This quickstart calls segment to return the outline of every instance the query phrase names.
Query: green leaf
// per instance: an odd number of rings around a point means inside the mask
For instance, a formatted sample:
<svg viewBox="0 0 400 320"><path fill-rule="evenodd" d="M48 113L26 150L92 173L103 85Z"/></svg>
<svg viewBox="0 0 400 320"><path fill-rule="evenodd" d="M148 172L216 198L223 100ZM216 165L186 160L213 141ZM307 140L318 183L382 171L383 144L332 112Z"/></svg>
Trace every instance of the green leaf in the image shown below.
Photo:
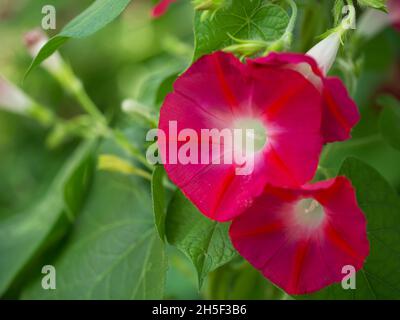
<svg viewBox="0 0 400 320"><path fill-rule="evenodd" d="M207 289L207 299L218 300L272 300L279 300L283 297L284 293L283 291L264 278L262 274L247 262L243 261L243 258L240 257L237 262L235 258L235 260L210 273Z"/></svg>
<svg viewBox="0 0 400 320"><path fill-rule="evenodd" d="M208 273L223 265L233 259L237 254L230 241L228 234L229 223L219 223L211 220L202 215L179 190L174 195L168 208L166 222L166 233L169 243L177 247L191 260L195 267L198 274L199 288L201 286Z"/></svg>
<svg viewBox="0 0 400 320"><path fill-rule="evenodd" d="M82 145L67 162L54 180L45 196L34 207L19 213L11 215L0 221L0 294L4 293L18 274L34 255L37 250L42 246L44 241L64 212L72 212L78 205L79 199L74 195L79 192L84 192L84 189L87 185L87 177L74 176L76 172L87 171L92 159L91 156L94 146L93 142L89 142ZM75 191L71 192L72 187Z"/></svg>
<svg viewBox="0 0 400 320"><path fill-rule="evenodd" d="M165 238L165 230L166 208L165 200L166 196L165 191L163 184L163 180L165 172L164 167L161 165L155 167L155 169L152 176L151 187L153 211L156 227L160 238L163 242Z"/></svg>
<svg viewBox="0 0 400 320"><path fill-rule="evenodd" d="M356 279L356 290L344 290L339 283L328 287L317 293L302 297L316 299L399 299L400 293L400 199L395 191L383 177L374 169L356 158L347 158L343 164L339 174L347 176L351 181L355 189L358 202L360 206L367 218L367 224L368 238L370 242L370 254L367 259L363 269L357 272Z"/></svg>
<svg viewBox="0 0 400 320"><path fill-rule="evenodd" d="M233 0L230 6L217 12L213 18L201 22L201 13L196 13L194 22L195 40L195 44L194 61L204 55L231 45L233 41L229 35L239 39L272 41L277 39L283 35L288 24L289 20L287 12L282 8L278 6L265 4L263 0L255 0L251 1L243 0Z"/></svg>
<svg viewBox="0 0 400 320"><path fill-rule="evenodd" d="M344 4L344 0L335 0L334 6L332 10L332 11L334 18L334 25L338 25L342 17L342 11Z"/></svg>
<svg viewBox="0 0 400 320"><path fill-rule="evenodd" d="M380 98L380 103L384 108L380 117L380 130L383 136L388 143L395 149L400 150L400 102L394 98L390 96L385 96Z"/></svg>
<svg viewBox="0 0 400 320"><path fill-rule="evenodd" d="M60 33L49 40L42 48L31 64L26 74L26 77L32 69L39 65L52 54L62 45L71 38L75 38L77 39L87 37L95 33L117 18L124 10L131 0L96 0L85 10L65 26Z"/></svg>
<svg viewBox="0 0 400 320"><path fill-rule="evenodd" d="M386 0L358 0L358 2L361 6L365 6L370 7L381 10L386 12Z"/></svg>
<svg viewBox="0 0 400 320"><path fill-rule="evenodd" d="M156 65L155 70L145 76L142 80L139 86L139 92L136 98L136 100L140 101L141 103L150 107L156 107L157 110L167 94L172 91L172 85L181 71L188 67L183 63L179 61L169 59L165 59L161 63Z"/></svg>
<svg viewBox="0 0 400 320"><path fill-rule="evenodd" d="M24 292L23 298L30 299L161 299L163 296L167 266L164 245L159 238L155 229L151 205L150 187L146 180L135 176L122 174L114 172L96 171L91 191L83 209L75 223L75 227L62 251L51 264L55 266L57 274L57 290L42 290L40 278ZM111 143L103 146L98 154L108 153L116 147ZM36 271L40 276L40 270Z"/></svg>

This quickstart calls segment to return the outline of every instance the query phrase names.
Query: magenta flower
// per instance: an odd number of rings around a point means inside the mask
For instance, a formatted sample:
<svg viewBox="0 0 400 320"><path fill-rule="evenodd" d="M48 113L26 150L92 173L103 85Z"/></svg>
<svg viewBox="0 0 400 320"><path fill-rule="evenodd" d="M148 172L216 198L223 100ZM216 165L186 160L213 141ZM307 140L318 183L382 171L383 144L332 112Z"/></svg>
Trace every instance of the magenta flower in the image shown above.
<svg viewBox="0 0 400 320"><path fill-rule="evenodd" d="M399 31L400 31L400 0L388 0L387 4L389 11L389 18L395 28Z"/></svg>
<svg viewBox="0 0 400 320"><path fill-rule="evenodd" d="M307 55L292 53L272 53L267 56L248 62L254 66L262 68L268 67L294 70L309 80L320 93L323 101L322 112L322 121L321 128L325 143L345 140L350 138L350 133L353 127L358 123L360 116L356 104L350 97L345 87L340 79L335 77L326 77L314 59ZM323 68L323 70L329 69L329 66ZM331 64L329 60L327 63Z"/></svg>
<svg viewBox="0 0 400 320"><path fill-rule="evenodd" d="M305 186L300 189L283 189L272 187L266 187L262 196L255 201L254 205L233 221L230 230L232 243L242 256L263 273L267 278L290 294L304 294L313 292L333 283L339 282L344 278L343 267L352 266L356 270L361 269L365 260L369 253L369 244L366 232L366 220L357 203L353 187L346 177L339 177L338 178Z"/></svg>
<svg viewBox="0 0 400 320"><path fill-rule="evenodd" d="M166 143L159 143L160 150L166 170L170 178L199 209L205 215L218 221L227 221L238 215L251 205L254 198L260 194L266 185L298 187L311 179L316 171L322 146L321 126L321 96L317 89L299 73L293 70L258 64L256 69L254 63L243 64L231 54L218 52L201 58L188 69L174 84L174 92L168 95L161 109L159 127L166 135ZM245 162L254 162L254 168L249 175L236 175L236 169L244 164L208 163L182 163L176 160L171 147L177 142L178 151L188 142L180 140L169 131L172 121L176 121L177 132L190 128L202 137L202 129L231 130L245 128L254 129L254 152ZM225 140L218 141L203 139L200 144L208 144L210 151L220 147L224 154L236 151L225 144ZM213 157L208 152L201 151L204 158Z"/></svg>
<svg viewBox="0 0 400 320"><path fill-rule="evenodd" d="M176 2L176 0L160 0L158 4L154 6L154 7L152 11L152 17L157 18L165 14L172 3Z"/></svg>

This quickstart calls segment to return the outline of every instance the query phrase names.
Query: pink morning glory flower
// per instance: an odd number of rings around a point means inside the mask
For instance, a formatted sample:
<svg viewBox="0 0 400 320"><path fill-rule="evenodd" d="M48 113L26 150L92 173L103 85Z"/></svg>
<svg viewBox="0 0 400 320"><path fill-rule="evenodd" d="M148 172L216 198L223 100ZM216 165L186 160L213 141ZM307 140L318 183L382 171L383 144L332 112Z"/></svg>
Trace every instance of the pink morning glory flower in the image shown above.
<svg viewBox="0 0 400 320"><path fill-rule="evenodd" d="M321 130L325 143L346 140L350 138L350 133L353 127L358 123L360 116L356 105L349 95L347 90L340 79L336 77L329 77L325 76L325 72L327 72L332 64L332 56L335 58L339 40L334 34L334 38L329 37L325 39L311 50L309 51L308 55L293 53L270 53L268 56L249 61L253 66L263 68L267 66L274 68L289 69L294 70L300 74L311 83L319 92L322 98L322 119Z"/></svg>
<svg viewBox="0 0 400 320"><path fill-rule="evenodd" d="M178 0L162 0L153 8L152 12L152 16L155 18L157 18L165 14L171 4L177 1Z"/></svg>
<svg viewBox="0 0 400 320"><path fill-rule="evenodd" d="M389 18L391 22L396 29L400 31L400 0L388 0L387 4L389 11Z"/></svg>
<svg viewBox="0 0 400 320"><path fill-rule="evenodd" d="M310 293L342 280L346 274L342 271L349 266L357 270L361 269L365 260L369 253L369 244L366 231L366 218L357 203L354 190L348 179L342 176L338 178L305 186L299 189L285 189L267 186L262 196L257 199L252 206L239 217L234 220L230 228L230 236L234 246L242 256L246 259L267 278L290 294L303 294Z"/></svg>
<svg viewBox="0 0 400 320"><path fill-rule="evenodd" d="M316 171L322 146L321 123L321 95L317 88L300 73L289 68L274 67L266 64L254 63L243 64L232 54L217 52L200 58L174 83L174 91L167 96L160 111L159 129L165 133L166 143L159 143L159 147L168 176L198 208L203 214L217 221L227 221L238 215L252 204L253 199L261 193L266 185L299 187L311 179ZM200 138L202 129L231 130L248 128L254 130L254 151L245 161L255 163L251 174L238 175L236 170L244 163L179 163L170 147L176 144L179 151L188 141L179 140L177 136L170 132L171 123L176 123L177 131L181 132L186 129L192 129ZM231 146L227 146L222 138L218 141L202 139L200 143L196 141L191 141L196 149L201 148L199 157L209 158L215 156L210 152L216 148L223 148L223 154L231 152ZM209 150L204 151L200 146L209 145Z"/></svg>

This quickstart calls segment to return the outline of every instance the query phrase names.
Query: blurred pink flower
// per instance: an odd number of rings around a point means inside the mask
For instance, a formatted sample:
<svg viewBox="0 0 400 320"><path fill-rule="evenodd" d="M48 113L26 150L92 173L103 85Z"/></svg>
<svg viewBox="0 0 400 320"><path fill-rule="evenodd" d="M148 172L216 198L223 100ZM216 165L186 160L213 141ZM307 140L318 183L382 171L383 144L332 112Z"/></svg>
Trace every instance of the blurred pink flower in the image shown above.
<svg viewBox="0 0 400 320"><path fill-rule="evenodd" d="M45 33L40 29L35 29L30 31L24 35L24 41L27 48L32 58L36 57L40 50L47 42L49 40ZM48 71L53 74L57 73L62 69L63 63L62 59L59 53L56 51L48 58L41 65Z"/></svg>
<svg viewBox="0 0 400 320"><path fill-rule="evenodd" d="M387 4L389 12L389 18L394 27L399 31L400 31L400 0L388 0Z"/></svg>
<svg viewBox="0 0 400 320"><path fill-rule="evenodd" d="M155 6L154 7L152 11L152 16L155 18L157 18L165 14L171 4L177 1L178 0L160 0L158 4Z"/></svg>
<svg viewBox="0 0 400 320"><path fill-rule="evenodd" d="M11 112L18 113L25 113L29 108L33 106L32 100L20 89L5 79L4 77L0 76L0 108Z"/></svg>

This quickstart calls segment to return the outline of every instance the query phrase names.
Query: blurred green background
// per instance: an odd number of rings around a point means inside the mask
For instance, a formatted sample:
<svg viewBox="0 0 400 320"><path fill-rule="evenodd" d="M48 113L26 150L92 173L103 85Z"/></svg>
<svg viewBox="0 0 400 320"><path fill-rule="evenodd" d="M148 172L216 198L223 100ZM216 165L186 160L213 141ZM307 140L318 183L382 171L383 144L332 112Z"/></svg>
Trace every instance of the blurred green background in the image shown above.
<svg viewBox="0 0 400 320"><path fill-rule="evenodd" d="M151 0L135 0L119 19L89 38L69 41L60 51L82 81L88 93L109 118L113 119L119 113L121 102L127 98L137 98L151 86L151 79L162 73L174 70L179 71L190 61L193 42L193 9L189 1L180 1L161 19L154 20L150 18ZM390 93L400 98L400 34L389 28L362 46L360 55L363 63L359 71L359 80L353 94L362 114L362 120L353 133L353 139L347 142L333 145L328 158L329 170L336 171L345 157L352 154L370 164L386 177L391 184L400 192L400 153L392 148L380 138L378 124L380 108L375 99L382 93ZM49 149L44 143L48 132L35 122L0 110L0 219L32 205L44 192L60 167L79 141L73 140L55 149ZM36 100L68 119L82 112L75 100L66 94L48 73L37 67L22 84L23 76L31 61L23 43L23 33L40 26L43 17L41 10L44 5L55 5L57 12L57 29L49 32L49 36L58 33L65 24L91 4L92 0L0 0L0 73L23 89ZM219 298L262 297L273 297L276 293L250 266L241 264L237 266L233 263L216 272L210 277L225 277L225 287L209 289L209 297ZM171 248L171 265L167 285L167 298L195 298L199 296L193 267L175 249ZM298 34L303 34L305 39L295 40L295 48L299 51L305 50L317 41L316 37L326 30L331 22L316 8L311 11L304 11L299 20ZM339 56L346 61L346 45ZM329 16L330 3L324 12ZM298 1L305 5L311 1ZM269 293L260 295L257 290ZM241 279L241 269L246 276Z"/></svg>
<svg viewBox="0 0 400 320"><path fill-rule="evenodd" d="M173 44L178 38L192 44L192 32L191 23L193 12L189 3L178 6L161 20L152 20L150 16L151 2L147 0L133 2L118 20L88 39L72 41L63 47L61 52L66 61L70 63L78 77L82 80L87 91L97 105L110 117L119 110L122 99L135 98L147 84L146 79L154 72L171 67L171 60L175 60L174 55L180 55L179 48ZM46 106L50 107L65 118L69 118L81 112L74 99L67 95L45 70L38 68L22 83L23 77L31 59L24 46L23 39L24 33L41 26L42 15L41 10L44 5L54 5L57 11L57 29L48 31L49 36L56 34L65 24L91 4L91 0L74 1L64 0L0 0L0 73L14 83L19 86L36 100ZM40 126L30 120L0 111L0 215L4 215L26 206L36 199L42 188L53 176L71 149L69 144L53 150L48 150L44 144L46 133Z"/></svg>
<svg viewBox="0 0 400 320"><path fill-rule="evenodd" d="M145 95L156 75L176 69L181 71L183 63L187 63L193 41L192 19L194 14L189 1L183 1L161 19L155 20L151 18L150 13L153 3L147 0L136 0L127 8L119 19L91 37L77 41L71 41L61 49L62 56L72 67L96 105L110 118L115 118L115 113L119 112L122 101L127 98L134 98ZM78 141L72 141L52 150L45 146L45 142L48 132L32 120L0 110L0 219L31 206L44 194L58 170L77 145ZM81 113L81 109L75 100L63 91L59 85L45 70L38 68L23 82L24 75L31 61L24 45L23 35L30 30L40 27L43 15L41 11L44 5L55 5L57 16L57 30L47 30L49 37L59 32L62 27L91 4L91 0L72 1L68 0L0 0L0 74L21 88L40 103L51 108L58 114L67 119ZM168 289L170 298L198 298L196 274L187 260L175 249L170 248L174 267L170 271Z"/></svg>

